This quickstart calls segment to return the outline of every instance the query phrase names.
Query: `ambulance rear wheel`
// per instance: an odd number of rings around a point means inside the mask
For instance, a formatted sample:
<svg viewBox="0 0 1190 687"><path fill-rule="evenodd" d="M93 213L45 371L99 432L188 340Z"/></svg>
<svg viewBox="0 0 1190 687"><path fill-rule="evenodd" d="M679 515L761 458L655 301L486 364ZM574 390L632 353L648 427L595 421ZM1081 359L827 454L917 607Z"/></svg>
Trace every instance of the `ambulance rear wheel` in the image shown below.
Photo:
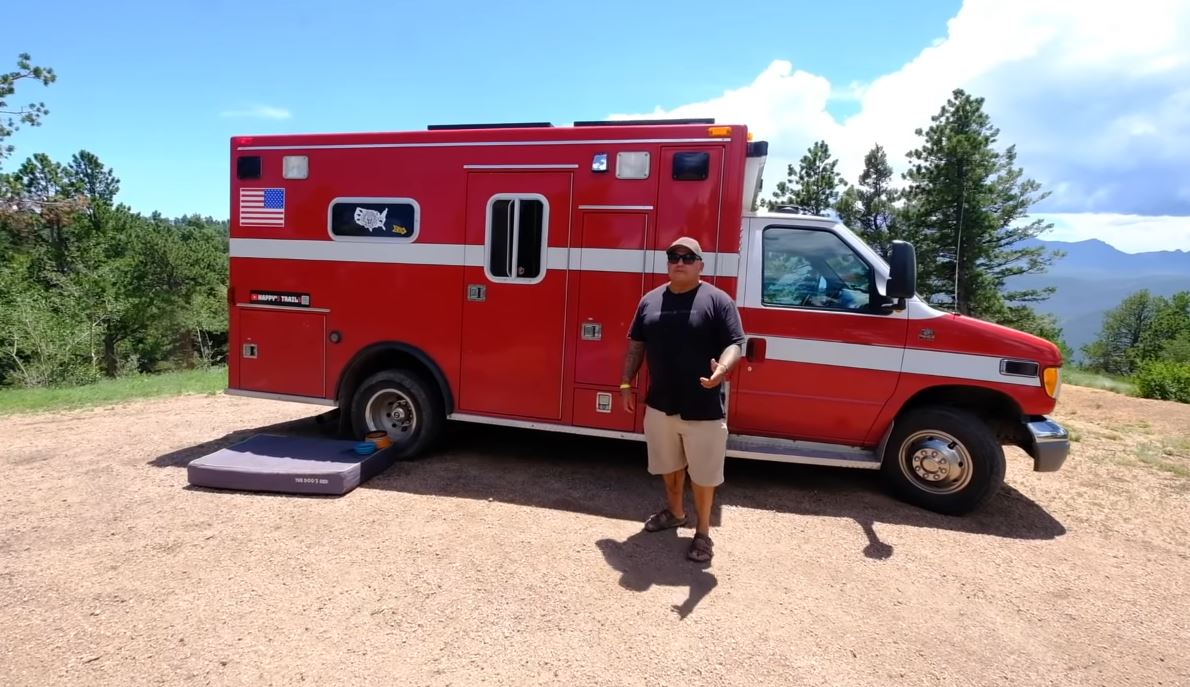
<svg viewBox="0 0 1190 687"><path fill-rule="evenodd" d="M362 440L369 432L380 430L386 431L399 457L411 457L421 454L431 447L441 433L444 423L443 409L437 393L421 376L406 370L385 370L369 376L357 389L351 400L351 413L352 431L355 437Z"/></svg>
<svg viewBox="0 0 1190 687"><path fill-rule="evenodd" d="M924 407L911 410L898 420L887 444L881 470L890 490L901 499L932 511L952 515L963 515L979 508L998 491L1004 480L1006 466L1003 448L992 431L980 418L966 411L942 407Z"/></svg>

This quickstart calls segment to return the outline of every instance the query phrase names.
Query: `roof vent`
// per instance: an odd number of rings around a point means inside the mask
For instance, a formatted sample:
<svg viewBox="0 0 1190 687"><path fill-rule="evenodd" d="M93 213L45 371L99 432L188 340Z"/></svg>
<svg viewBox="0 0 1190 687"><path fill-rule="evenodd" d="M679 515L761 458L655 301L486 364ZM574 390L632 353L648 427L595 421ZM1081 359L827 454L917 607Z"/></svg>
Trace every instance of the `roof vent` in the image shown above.
<svg viewBox="0 0 1190 687"><path fill-rule="evenodd" d="M601 120L578 121L574 122L574 127L599 126L628 126L651 125L699 124L714 124L715 120L711 118L700 119L696 118L688 119L650 119L628 120Z"/></svg>
<svg viewBox="0 0 1190 687"><path fill-rule="evenodd" d="M511 128L551 128L554 126L549 122L511 122L507 123L483 123L461 124L432 124L427 126L427 130L453 130L476 129Z"/></svg>

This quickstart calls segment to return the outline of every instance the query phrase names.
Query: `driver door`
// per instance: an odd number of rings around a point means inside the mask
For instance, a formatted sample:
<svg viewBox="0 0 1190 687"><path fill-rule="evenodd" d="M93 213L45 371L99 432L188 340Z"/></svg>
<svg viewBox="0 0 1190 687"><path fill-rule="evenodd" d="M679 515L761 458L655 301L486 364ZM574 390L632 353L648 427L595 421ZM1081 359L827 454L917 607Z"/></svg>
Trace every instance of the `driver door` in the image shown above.
<svg viewBox="0 0 1190 687"><path fill-rule="evenodd" d="M905 315L878 306L873 267L837 233L819 226L801 226L757 218L750 226L744 306L741 310L750 356L741 361L729 412L732 432L794 439L860 445L898 382L908 322Z"/></svg>

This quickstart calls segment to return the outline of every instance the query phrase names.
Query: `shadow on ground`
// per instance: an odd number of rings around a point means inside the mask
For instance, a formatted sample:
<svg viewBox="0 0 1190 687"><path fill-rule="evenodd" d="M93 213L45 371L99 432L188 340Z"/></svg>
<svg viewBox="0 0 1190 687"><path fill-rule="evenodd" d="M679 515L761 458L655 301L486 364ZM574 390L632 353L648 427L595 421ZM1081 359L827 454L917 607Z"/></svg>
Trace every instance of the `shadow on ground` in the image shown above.
<svg viewBox="0 0 1190 687"><path fill-rule="evenodd" d="M674 529L657 533L637 532L622 542L610 538L600 539L596 543L609 567L621 574L619 584L622 588L637 592L647 591L651 586L685 587L689 589L689 596L682 604L673 606L673 610L684 620L694 609L718 584L717 578L701 565L686 561L684 556L690 541L690 536L680 536Z"/></svg>
<svg viewBox="0 0 1190 687"><path fill-rule="evenodd" d="M634 442L480 425L449 423L447 436L438 449L423 458L397 463L359 488L486 500L640 522L664 503L660 480L645 473L645 446ZM1065 527L1035 502L1007 484L981 511L962 517L939 515L886 496L876 472L729 459L725 485L718 490L711 525L720 526L723 506L811 516L847 518L856 522L869 539L862 553L873 560L892 557L893 548L878 538L874 523L904 525L1027 540L1049 540L1066 534ZM259 433L323 437L332 426L312 417L237 432L154 458L149 464L160 467L185 467L190 461ZM692 499L687 491L688 512L694 514Z"/></svg>
<svg viewBox="0 0 1190 687"><path fill-rule="evenodd" d="M245 440L257 434L275 434L289 436L325 437L330 426L314 418L302 418L300 419L232 432L219 438L181 449L154 458L149 464L158 467L186 467L192 461L219 450Z"/></svg>
<svg viewBox="0 0 1190 687"><path fill-rule="evenodd" d="M634 442L490 426L451 423L441 446L421 459L399 462L359 487L424 495L486 500L642 523L649 513L663 505L661 479L647 475L645 445ZM721 525L723 507L853 520L869 540L859 554L878 561L893 557L894 547L878 538L875 523L902 525L1025 540L1046 540L1065 535L1065 527L1035 502L1007 484L982 510L964 517L943 516L903 503L885 494L876 472L729 459L725 485L717 491L712 527ZM638 532L621 541L605 538L595 542L610 568L620 573L620 587L644 592L654 585L688 587L688 599L672 609L683 619L718 585L714 575L684 558L694 530L685 528L659 533ZM149 464L159 467L184 467L195 459L261 433L316 437L328 436L333 426L313 417L236 432L155 458ZM687 513L694 514L692 498L687 491ZM247 496L280 496L242 492Z"/></svg>

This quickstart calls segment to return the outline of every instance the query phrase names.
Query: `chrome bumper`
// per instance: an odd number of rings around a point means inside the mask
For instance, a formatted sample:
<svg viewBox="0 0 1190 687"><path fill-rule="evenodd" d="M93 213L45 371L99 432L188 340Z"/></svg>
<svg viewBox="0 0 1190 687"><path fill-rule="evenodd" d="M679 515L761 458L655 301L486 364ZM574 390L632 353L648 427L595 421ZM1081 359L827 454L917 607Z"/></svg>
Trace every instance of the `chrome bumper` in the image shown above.
<svg viewBox="0 0 1190 687"><path fill-rule="evenodd" d="M1034 471L1041 472L1051 472L1059 470L1064 463L1069 453L1070 443L1067 430L1047 417L1041 419L1025 423L1031 437L1031 445L1028 452L1034 458Z"/></svg>

